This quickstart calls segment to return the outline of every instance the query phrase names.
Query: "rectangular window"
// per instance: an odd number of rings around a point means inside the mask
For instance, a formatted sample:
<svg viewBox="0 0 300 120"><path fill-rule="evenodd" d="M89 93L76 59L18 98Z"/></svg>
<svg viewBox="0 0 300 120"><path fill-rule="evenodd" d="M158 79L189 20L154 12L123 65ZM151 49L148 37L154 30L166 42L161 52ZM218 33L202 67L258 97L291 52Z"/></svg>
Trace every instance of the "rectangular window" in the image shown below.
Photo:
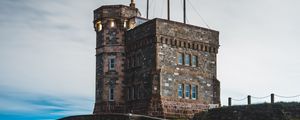
<svg viewBox="0 0 300 120"><path fill-rule="evenodd" d="M192 99L195 99L193 100L197 99L197 86L196 85L192 85Z"/></svg>
<svg viewBox="0 0 300 120"><path fill-rule="evenodd" d="M112 86L110 86L109 91L109 101L113 101L114 99L114 87Z"/></svg>
<svg viewBox="0 0 300 120"><path fill-rule="evenodd" d="M134 99L137 99L137 94L138 90L137 92L137 87L133 87L134 91Z"/></svg>
<svg viewBox="0 0 300 120"><path fill-rule="evenodd" d="M185 59L184 62L185 60L185 65L189 66L190 64L190 55L186 54L188 55L185 55Z"/></svg>
<svg viewBox="0 0 300 120"><path fill-rule="evenodd" d="M127 66L126 64L128 70L130 67L130 60L129 59L125 59L127 60Z"/></svg>
<svg viewBox="0 0 300 120"><path fill-rule="evenodd" d="M115 56L110 56L109 59L109 70L115 70L116 61L115 60Z"/></svg>
<svg viewBox="0 0 300 120"><path fill-rule="evenodd" d="M181 98L183 97L183 88L182 84L178 84L178 97Z"/></svg>
<svg viewBox="0 0 300 120"><path fill-rule="evenodd" d="M183 64L183 54L182 53L178 53L178 64L181 65Z"/></svg>
<svg viewBox="0 0 300 120"><path fill-rule="evenodd" d="M131 87L131 93L132 91L131 95L131 99L134 100L135 96L135 92L134 87Z"/></svg>
<svg viewBox="0 0 300 120"><path fill-rule="evenodd" d="M185 86L185 98L190 98L190 85L188 84L186 85Z"/></svg>
<svg viewBox="0 0 300 120"><path fill-rule="evenodd" d="M131 98L131 88L129 87L127 91L127 96L128 94L127 99L130 100Z"/></svg>
<svg viewBox="0 0 300 120"><path fill-rule="evenodd" d="M197 61L198 59L196 58L198 57L193 55L192 58L192 65L193 67L197 67Z"/></svg>
<svg viewBox="0 0 300 120"><path fill-rule="evenodd" d="M135 61L134 57L135 56L131 57L131 61L132 67L135 67Z"/></svg>
<svg viewBox="0 0 300 120"><path fill-rule="evenodd" d="M140 97L140 86L137 86L136 90L137 89L136 91L137 95L137 99L141 98Z"/></svg>
<svg viewBox="0 0 300 120"><path fill-rule="evenodd" d="M140 65L139 56L137 54L136 58L135 62L136 60L136 66L139 66Z"/></svg>

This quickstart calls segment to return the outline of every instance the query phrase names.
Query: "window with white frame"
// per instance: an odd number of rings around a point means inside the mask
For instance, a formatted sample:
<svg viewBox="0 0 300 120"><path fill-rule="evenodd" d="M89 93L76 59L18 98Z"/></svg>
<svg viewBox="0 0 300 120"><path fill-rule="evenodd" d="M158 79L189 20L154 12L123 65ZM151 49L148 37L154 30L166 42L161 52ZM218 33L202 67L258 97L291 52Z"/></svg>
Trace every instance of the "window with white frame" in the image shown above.
<svg viewBox="0 0 300 120"><path fill-rule="evenodd" d="M192 85L192 97L191 95L192 99L196 100L194 99L197 99L197 86L196 85Z"/></svg>
<svg viewBox="0 0 300 120"><path fill-rule="evenodd" d="M192 67L197 67L197 60L198 62L197 56L193 55L192 58Z"/></svg>
<svg viewBox="0 0 300 120"><path fill-rule="evenodd" d="M109 56L109 70L115 70L116 64L116 57L114 56Z"/></svg>
<svg viewBox="0 0 300 120"><path fill-rule="evenodd" d="M183 85L182 84L178 84L178 97L181 98L183 97Z"/></svg>
<svg viewBox="0 0 300 120"><path fill-rule="evenodd" d="M178 64L181 65L183 64L183 53L178 53L178 59L177 57L178 61Z"/></svg>
<svg viewBox="0 0 300 120"><path fill-rule="evenodd" d="M190 98L190 85L188 84L186 85L185 86L185 98Z"/></svg>
<svg viewBox="0 0 300 120"><path fill-rule="evenodd" d="M190 64L190 55L188 54L185 55L185 59L184 62L185 60L185 65L189 66Z"/></svg>

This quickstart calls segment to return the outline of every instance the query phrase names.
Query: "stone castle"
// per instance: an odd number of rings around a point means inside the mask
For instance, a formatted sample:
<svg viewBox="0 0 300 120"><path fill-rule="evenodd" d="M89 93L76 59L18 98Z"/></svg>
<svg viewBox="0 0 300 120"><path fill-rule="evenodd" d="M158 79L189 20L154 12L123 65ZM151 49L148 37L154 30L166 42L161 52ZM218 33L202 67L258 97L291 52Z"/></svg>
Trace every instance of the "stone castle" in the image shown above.
<svg viewBox="0 0 300 120"><path fill-rule="evenodd" d="M152 19L148 19L142 18L140 12L135 6L134 0L132 0L130 6L120 5L112 5L102 6L94 11L94 26L97 38L96 47L96 101L94 109L94 114L112 113L131 113L166 118L178 118L182 117L191 118L195 114L213 107L220 105L220 83L217 77L216 67L219 44L219 32L214 30L158 18Z"/></svg>

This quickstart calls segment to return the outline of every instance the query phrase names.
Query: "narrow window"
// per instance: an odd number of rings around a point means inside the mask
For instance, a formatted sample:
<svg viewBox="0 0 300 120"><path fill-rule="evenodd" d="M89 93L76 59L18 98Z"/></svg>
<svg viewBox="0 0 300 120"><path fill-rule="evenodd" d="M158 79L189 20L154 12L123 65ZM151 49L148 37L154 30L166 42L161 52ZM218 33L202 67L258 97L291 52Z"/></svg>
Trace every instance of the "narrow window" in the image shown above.
<svg viewBox="0 0 300 120"><path fill-rule="evenodd" d="M135 92L134 87L131 87L131 93L132 91L131 95L131 99L134 100L135 98Z"/></svg>
<svg viewBox="0 0 300 120"><path fill-rule="evenodd" d="M134 55L133 57L132 55L131 59L131 63L132 65L130 66L134 67L135 65Z"/></svg>
<svg viewBox="0 0 300 120"><path fill-rule="evenodd" d="M110 86L109 91L109 101L114 101L114 87L112 86Z"/></svg>
<svg viewBox="0 0 300 120"><path fill-rule="evenodd" d="M115 56L110 56L109 59L109 70L115 70L116 60L115 61Z"/></svg>
<svg viewBox="0 0 300 120"><path fill-rule="evenodd" d="M192 67L197 67L197 56L193 55L192 58Z"/></svg>
<svg viewBox="0 0 300 120"><path fill-rule="evenodd" d="M127 25L128 23L126 19L123 24L124 28L127 28Z"/></svg>
<svg viewBox="0 0 300 120"><path fill-rule="evenodd" d="M115 41L117 40L116 36L116 32L114 31L110 31L109 34L109 41L112 41L110 42Z"/></svg>
<svg viewBox="0 0 300 120"><path fill-rule="evenodd" d="M136 66L139 66L140 65L139 56L137 54L135 58L136 60L135 59L136 63Z"/></svg>
<svg viewBox="0 0 300 120"><path fill-rule="evenodd" d="M115 27L115 22L112 20L110 23L110 27Z"/></svg>
<svg viewBox="0 0 300 120"><path fill-rule="evenodd" d="M136 90L137 88L137 99L141 98L140 97L140 86L137 86Z"/></svg>
<svg viewBox="0 0 300 120"><path fill-rule="evenodd" d="M127 99L130 100L131 98L131 91L130 87L126 89L128 89L127 92L127 96L128 94Z"/></svg>
<svg viewBox="0 0 300 120"><path fill-rule="evenodd" d="M183 54L182 53L178 53L178 64L181 65L183 64Z"/></svg>
<svg viewBox="0 0 300 120"><path fill-rule="evenodd" d="M190 64L190 55L186 54L188 55L185 55L185 65L189 66Z"/></svg>
<svg viewBox="0 0 300 120"><path fill-rule="evenodd" d="M190 98L190 85L188 84L186 85L185 86L185 98Z"/></svg>
<svg viewBox="0 0 300 120"><path fill-rule="evenodd" d="M130 61L131 60L127 59L127 66L126 64L128 70L130 67Z"/></svg>
<svg viewBox="0 0 300 120"><path fill-rule="evenodd" d="M97 31L101 31L102 29L102 25L101 21L97 21L99 22L96 22L95 26Z"/></svg>
<svg viewBox="0 0 300 120"><path fill-rule="evenodd" d="M182 84L178 84L178 97L181 98L183 97L183 88Z"/></svg>
<svg viewBox="0 0 300 120"><path fill-rule="evenodd" d="M194 101L197 97L197 86L196 85L192 85L192 99L194 99Z"/></svg>

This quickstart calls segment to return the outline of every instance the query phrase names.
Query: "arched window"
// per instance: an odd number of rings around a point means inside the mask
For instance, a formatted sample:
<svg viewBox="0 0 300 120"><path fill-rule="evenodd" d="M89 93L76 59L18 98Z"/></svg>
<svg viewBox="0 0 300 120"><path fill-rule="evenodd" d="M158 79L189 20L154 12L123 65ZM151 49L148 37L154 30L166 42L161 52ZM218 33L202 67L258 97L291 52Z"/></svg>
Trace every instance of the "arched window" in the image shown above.
<svg viewBox="0 0 300 120"><path fill-rule="evenodd" d="M97 21L95 25L96 31L98 31L98 32L102 30L102 25L101 21Z"/></svg>

